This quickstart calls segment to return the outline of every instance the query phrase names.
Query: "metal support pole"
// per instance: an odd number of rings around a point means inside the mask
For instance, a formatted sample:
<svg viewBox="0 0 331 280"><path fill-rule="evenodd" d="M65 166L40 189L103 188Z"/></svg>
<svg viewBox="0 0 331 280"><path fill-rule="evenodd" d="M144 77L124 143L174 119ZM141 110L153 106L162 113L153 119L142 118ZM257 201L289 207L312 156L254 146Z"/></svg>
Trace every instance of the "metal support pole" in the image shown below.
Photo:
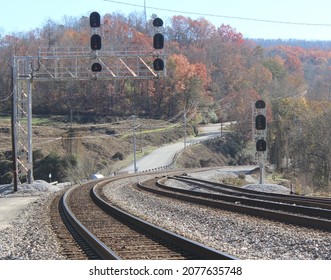
<svg viewBox="0 0 331 280"><path fill-rule="evenodd" d="M135 126L135 122L136 116L134 115L132 116L133 122L133 145L134 161L134 173L138 172L137 171L136 158L136 141Z"/></svg>
<svg viewBox="0 0 331 280"><path fill-rule="evenodd" d="M15 193L18 189L18 164L17 160L16 141L15 118L16 113L17 114L16 102L17 98L16 90L16 85L14 81L14 75L15 77L14 70L14 66L12 69L12 88L11 86L12 92L12 114L11 119L12 139L12 155L13 167L12 165L13 173L12 171L13 179L13 183L14 187L13 190Z"/></svg>
<svg viewBox="0 0 331 280"><path fill-rule="evenodd" d="M264 184L265 178L265 167L263 159L260 159L259 163L260 175L260 184Z"/></svg>
<svg viewBox="0 0 331 280"><path fill-rule="evenodd" d="M28 136L28 161L27 163L28 173L27 181L30 185L33 181L33 156L32 137L32 77L29 82L28 89Z"/></svg>

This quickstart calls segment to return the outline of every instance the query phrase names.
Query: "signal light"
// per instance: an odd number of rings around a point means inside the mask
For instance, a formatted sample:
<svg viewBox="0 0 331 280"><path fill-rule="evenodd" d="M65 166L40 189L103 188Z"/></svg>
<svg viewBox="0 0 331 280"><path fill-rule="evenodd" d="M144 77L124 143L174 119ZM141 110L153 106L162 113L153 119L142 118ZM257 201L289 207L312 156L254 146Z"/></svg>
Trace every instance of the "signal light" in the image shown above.
<svg viewBox="0 0 331 280"><path fill-rule="evenodd" d="M262 152L266 151L267 145L266 146L266 141L262 139L259 139L256 143L256 150L258 151L262 151Z"/></svg>
<svg viewBox="0 0 331 280"><path fill-rule="evenodd" d="M257 109L264 109L265 107L266 106L264 101L262 100L258 100L257 102L256 100L255 107Z"/></svg>
<svg viewBox="0 0 331 280"><path fill-rule="evenodd" d="M157 19L156 17L153 21L153 26L156 27L162 27L163 25L163 20L162 19L157 17Z"/></svg>
<svg viewBox="0 0 331 280"><path fill-rule="evenodd" d="M96 12L92 12L90 15L90 27L95 28L100 27L100 14Z"/></svg>
<svg viewBox="0 0 331 280"><path fill-rule="evenodd" d="M266 117L263 115L257 115L255 121L255 126L257 130L265 130L266 128Z"/></svg>
<svg viewBox="0 0 331 280"><path fill-rule="evenodd" d="M153 47L156 49L163 49L164 45L164 36L160 33L158 33L154 35L153 40Z"/></svg>
<svg viewBox="0 0 331 280"><path fill-rule="evenodd" d="M100 63L93 63L91 67L92 72L101 72L102 71L102 67Z"/></svg>
<svg viewBox="0 0 331 280"><path fill-rule="evenodd" d="M94 50L100 50L101 48L101 38L98 34L94 34L93 36L92 34L91 41L91 49Z"/></svg>
<svg viewBox="0 0 331 280"><path fill-rule="evenodd" d="M158 58L156 58L153 63L153 67L155 71L162 71L164 68L164 63L162 59Z"/></svg>

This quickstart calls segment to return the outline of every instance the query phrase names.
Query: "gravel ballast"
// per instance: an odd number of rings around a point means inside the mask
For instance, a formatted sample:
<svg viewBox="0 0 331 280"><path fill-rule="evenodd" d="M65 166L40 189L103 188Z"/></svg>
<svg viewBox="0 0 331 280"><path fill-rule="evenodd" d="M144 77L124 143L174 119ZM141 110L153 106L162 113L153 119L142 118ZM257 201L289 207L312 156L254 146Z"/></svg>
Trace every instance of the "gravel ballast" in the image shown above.
<svg viewBox="0 0 331 280"><path fill-rule="evenodd" d="M150 222L214 248L232 255L241 259L310 260L318 259L331 260L331 233L289 225L216 209L188 204L147 193L132 187L129 178L109 184L105 194L119 207ZM50 224L49 209L52 200L57 192L41 190L33 192L18 192L14 195L6 194L10 196L29 195L40 196L37 200L29 204L21 214L12 221L12 226L0 232L0 259L5 260L15 259L28 260L60 260L66 258L60 254L60 246ZM142 180L146 180L152 177L146 175Z"/></svg>
<svg viewBox="0 0 331 280"><path fill-rule="evenodd" d="M109 185L105 193L110 200L119 207L156 225L160 226L201 243L234 256L240 259L256 259L261 260L265 259L282 260L312 260L316 259L331 260L331 233L292 225L286 225L281 223L253 217L246 215L199 206L168 199L152 194L147 193L127 185L123 181L121 185L117 182Z"/></svg>

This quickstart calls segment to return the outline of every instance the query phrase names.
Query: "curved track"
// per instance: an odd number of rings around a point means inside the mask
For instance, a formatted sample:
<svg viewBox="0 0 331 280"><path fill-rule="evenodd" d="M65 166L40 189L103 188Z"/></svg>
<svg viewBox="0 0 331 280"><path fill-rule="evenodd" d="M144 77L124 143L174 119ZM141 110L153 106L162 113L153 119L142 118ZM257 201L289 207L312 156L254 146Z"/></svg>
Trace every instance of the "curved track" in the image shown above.
<svg viewBox="0 0 331 280"><path fill-rule="evenodd" d="M282 203L296 204L300 205L313 207L318 208L331 209L331 199L329 198L314 197L294 195L289 195L274 193L270 193L251 190L223 184L181 175L181 176L177 175L172 178L191 184L193 186L202 187L213 191L222 193L235 194L239 196L243 196L250 197L258 199L270 199Z"/></svg>
<svg viewBox="0 0 331 280"><path fill-rule="evenodd" d="M168 177L159 180L155 179L138 184L138 187L147 191L173 198L217 208L246 214L293 224L325 230L331 231L331 213L329 199L324 199L268 194L260 192L246 190L235 187L217 184L212 182L192 178L182 177ZM203 192L181 188L176 188L168 186L163 182L170 179L168 178L187 182L190 188L205 188L213 192Z"/></svg>
<svg viewBox="0 0 331 280"><path fill-rule="evenodd" d="M63 198L63 206L66 218L83 239L85 243L89 245L91 250L102 259L235 259L234 257L205 246L168 231L155 226L131 215L109 204L103 195L102 187L112 180L99 181L94 187L90 183L70 189Z"/></svg>

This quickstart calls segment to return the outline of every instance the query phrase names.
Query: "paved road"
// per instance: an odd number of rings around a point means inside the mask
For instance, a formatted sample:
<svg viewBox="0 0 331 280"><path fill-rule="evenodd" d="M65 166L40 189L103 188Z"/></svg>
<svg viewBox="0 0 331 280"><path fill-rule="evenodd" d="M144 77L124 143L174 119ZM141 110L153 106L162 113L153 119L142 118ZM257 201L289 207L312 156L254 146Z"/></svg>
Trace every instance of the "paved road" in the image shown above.
<svg viewBox="0 0 331 280"><path fill-rule="evenodd" d="M38 197L11 197L5 198L7 197L1 197L0 200L0 231L8 227L9 227L13 226L9 223L22 212L27 205L29 203L34 201L38 199Z"/></svg>
<svg viewBox="0 0 331 280"><path fill-rule="evenodd" d="M171 164L176 154L184 148L184 141L183 141L167 145L162 147L155 150L150 154L136 162L136 165L139 172L147 171L164 167ZM206 128L206 130L202 130L201 136L188 139L186 140L187 146L198 142L205 141L214 137L220 136L219 124L214 126ZM132 164L126 168L122 169L121 171L132 173L134 172L134 164Z"/></svg>

